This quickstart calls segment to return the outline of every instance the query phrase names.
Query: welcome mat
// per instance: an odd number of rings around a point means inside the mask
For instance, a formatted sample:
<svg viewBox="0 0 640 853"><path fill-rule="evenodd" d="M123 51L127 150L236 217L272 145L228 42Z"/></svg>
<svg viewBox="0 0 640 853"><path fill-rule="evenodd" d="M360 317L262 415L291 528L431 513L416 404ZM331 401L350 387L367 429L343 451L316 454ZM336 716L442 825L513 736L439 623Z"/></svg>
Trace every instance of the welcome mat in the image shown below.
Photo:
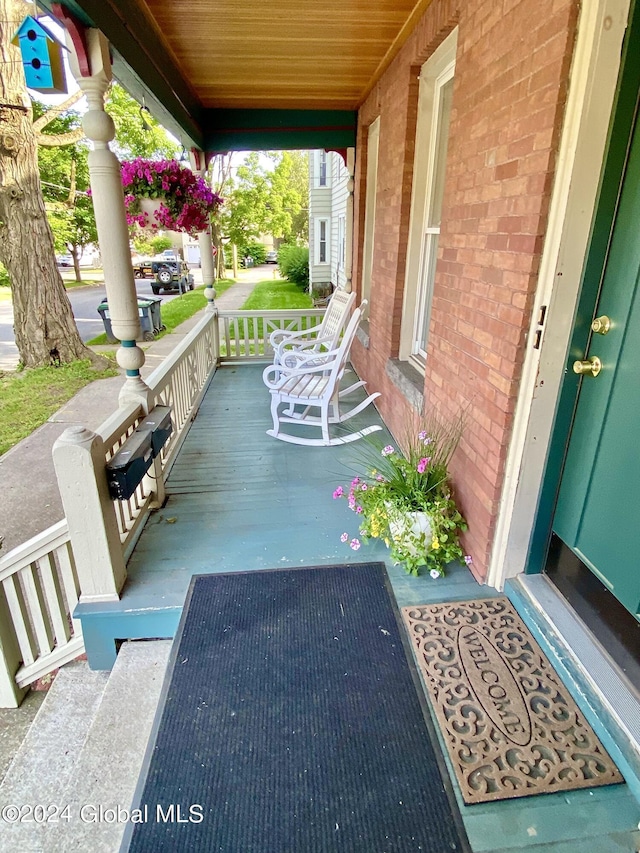
<svg viewBox="0 0 640 853"><path fill-rule="evenodd" d="M172 853L179 850L266 853L435 853L469 850L468 844L408 641L382 562L197 576L193 579L174 646L157 725L134 807L145 820L128 826L123 849L137 852Z"/></svg>
<svg viewBox="0 0 640 853"><path fill-rule="evenodd" d="M403 613L465 802L470 804L624 782L621 775L557 675L552 666L506 597L403 608Z"/></svg>

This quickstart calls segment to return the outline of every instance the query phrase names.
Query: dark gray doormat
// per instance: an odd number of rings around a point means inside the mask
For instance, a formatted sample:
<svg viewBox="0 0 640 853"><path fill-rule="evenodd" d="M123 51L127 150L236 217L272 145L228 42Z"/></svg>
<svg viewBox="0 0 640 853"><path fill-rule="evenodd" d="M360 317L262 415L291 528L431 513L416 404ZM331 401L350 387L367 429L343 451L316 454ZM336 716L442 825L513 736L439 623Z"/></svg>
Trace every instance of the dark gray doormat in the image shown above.
<svg viewBox="0 0 640 853"><path fill-rule="evenodd" d="M415 665L383 562L196 576L192 581L174 646L152 746L136 802L146 822L128 826L123 848L140 853L176 853L180 851L243 853L464 853L469 847Z"/></svg>
<svg viewBox="0 0 640 853"><path fill-rule="evenodd" d="M403 614L465 802L469 804L618 783L625 781L506 596L479 600L403 608Z"/></svg>

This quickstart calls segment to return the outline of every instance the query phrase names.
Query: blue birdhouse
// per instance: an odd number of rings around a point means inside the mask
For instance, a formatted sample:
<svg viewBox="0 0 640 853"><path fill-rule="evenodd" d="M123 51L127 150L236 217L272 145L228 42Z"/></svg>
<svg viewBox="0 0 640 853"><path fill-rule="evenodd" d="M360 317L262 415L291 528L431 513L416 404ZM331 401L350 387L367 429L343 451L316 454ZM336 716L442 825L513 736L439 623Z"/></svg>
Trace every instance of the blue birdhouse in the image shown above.
<svg viewBox="0 0 640 853"><path fill-rule="evenodd" d="M67 89L62 54L63 47L57 39L41 24L35 18L28 16L22 23L15 35L12 43L19 45L24 68L27 86L41 93L49 94L66 93Z"/></svg>

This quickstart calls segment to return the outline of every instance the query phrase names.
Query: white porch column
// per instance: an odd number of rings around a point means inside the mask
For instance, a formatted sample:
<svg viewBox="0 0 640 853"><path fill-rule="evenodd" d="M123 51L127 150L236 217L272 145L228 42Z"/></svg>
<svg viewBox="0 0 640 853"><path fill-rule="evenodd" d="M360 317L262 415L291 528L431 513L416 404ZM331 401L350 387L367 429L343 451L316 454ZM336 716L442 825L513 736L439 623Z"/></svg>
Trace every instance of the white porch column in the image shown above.
<svg viewBox="0 0 640 853"><path fill-rule="evenodd" d="M140 376L140 369L144 363L144 353L136 343L140 331L135 283L132 267L119 160L109 148L109 141L114 138L115 128L112 119L104 110L104 96L111 80L111 67L108 42L102 33L94 28L86 31L90 76L83 76L72 42L67 38L70 54L70 67L79 86L88 99L88 109L83 118L83 127L94 148L88 156L92 196L104 273L106 291L113 333L122 342L117 354L117 362L126 372L126 379L120 394L120 405L139 401L148 412L149 389Z"/></svg>
<svg viewBox="0 0 640 853"><path fill-rule="evenodd" d="M347 189L348 193L346 201L346 214L345 219L346 223L345 244L345 274L346 278L345 289L348 293L352 291L353 246L354 212L354 182L355 160L355 149L351 147L347 149L346 165L348 173Z"/></svg>

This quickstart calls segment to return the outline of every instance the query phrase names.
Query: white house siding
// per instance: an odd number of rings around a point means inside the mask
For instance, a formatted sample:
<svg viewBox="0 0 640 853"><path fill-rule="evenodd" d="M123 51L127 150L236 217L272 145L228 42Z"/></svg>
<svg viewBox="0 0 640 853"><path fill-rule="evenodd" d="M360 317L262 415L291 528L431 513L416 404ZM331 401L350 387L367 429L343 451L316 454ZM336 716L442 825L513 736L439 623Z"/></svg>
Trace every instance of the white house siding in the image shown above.
<svg viewBox="0 0 640 853"><path fill-rule="evenodd" d="M339 241L341 228L340 223L341 216L346 229L347 170L341 156L334 152L326 152L326 185L321 185L322 163L323 151L311 151L309 158L309 253L310 281L312 288L330 284L334 287L345 284L344 259L341 255ZM325 261L320 260L319 241L323 222L326 236Z"/></svg>

